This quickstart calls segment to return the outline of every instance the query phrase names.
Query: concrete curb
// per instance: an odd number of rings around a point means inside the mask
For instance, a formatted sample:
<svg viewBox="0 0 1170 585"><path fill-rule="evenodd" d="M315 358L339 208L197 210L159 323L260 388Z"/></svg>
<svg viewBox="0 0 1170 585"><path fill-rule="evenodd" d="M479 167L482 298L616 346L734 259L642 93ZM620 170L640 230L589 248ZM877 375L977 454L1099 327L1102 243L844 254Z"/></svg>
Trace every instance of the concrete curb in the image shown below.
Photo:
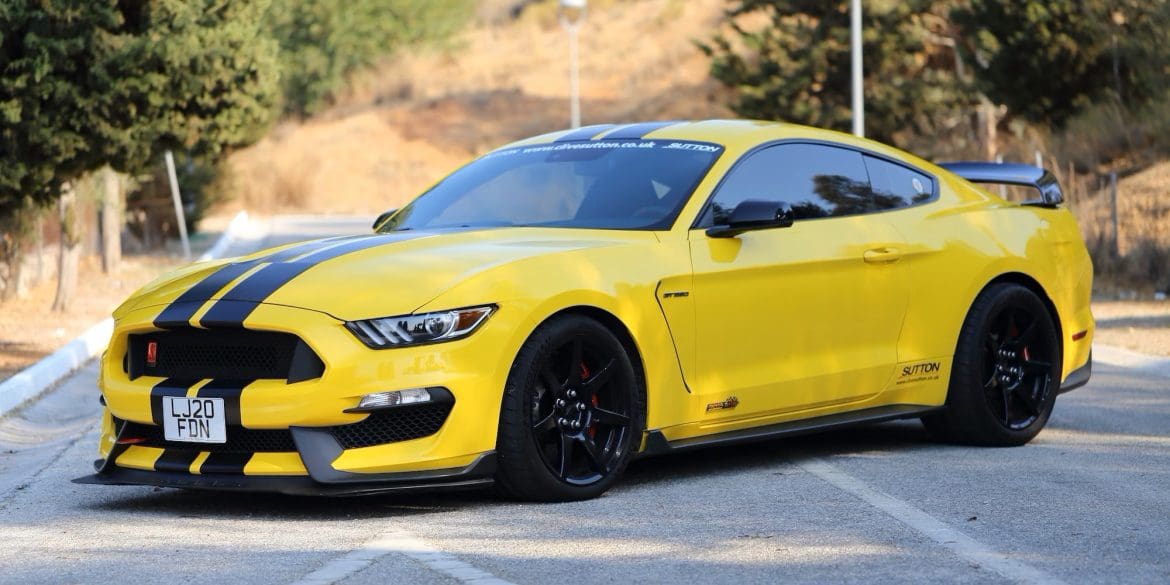
<svg viewBox="0 0 1170 585"><path fill-rule="evenodd" d="M113 320L107 317L55 352L0 383L0 418L39 396L105 350L113 331ZM241 210L231 221L216 243L205 253L199 257L198 262L218 258L245 232L249 230L251 222L247 213Z"/></svg>

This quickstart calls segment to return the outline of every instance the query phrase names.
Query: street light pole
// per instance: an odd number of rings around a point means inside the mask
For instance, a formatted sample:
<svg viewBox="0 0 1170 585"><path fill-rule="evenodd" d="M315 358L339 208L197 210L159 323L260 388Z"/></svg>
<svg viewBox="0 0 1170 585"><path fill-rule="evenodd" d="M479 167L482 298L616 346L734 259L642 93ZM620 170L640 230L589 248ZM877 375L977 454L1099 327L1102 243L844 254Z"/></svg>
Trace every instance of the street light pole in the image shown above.
<svg viewBox="0 0 1170 585"><path fill-rule="evenodd" d="M862 34L861 18L862 14L861 0L852 0L851 13L852 80L852 96L853 134L860 137L864 137L865 133L863 81Z"/></svg>
<svg viewBox="0 0 1170 585"><path fill-rule="evenodd" d="M570 62L570 111L571 127L575 129L580 127L581 123L579 81L578 50L578 43L577 26L572 26L569 30Z"/></svg>
<svg viewBox="0 0 1170 585"><path fill-rule="evenodd" d="M570 85L570 123L572 128L579 128L581 123L578 56L578 30L580 22L584 17L587 0L560 0L559 9L560 22L567 31L569 35Z"/></svg>

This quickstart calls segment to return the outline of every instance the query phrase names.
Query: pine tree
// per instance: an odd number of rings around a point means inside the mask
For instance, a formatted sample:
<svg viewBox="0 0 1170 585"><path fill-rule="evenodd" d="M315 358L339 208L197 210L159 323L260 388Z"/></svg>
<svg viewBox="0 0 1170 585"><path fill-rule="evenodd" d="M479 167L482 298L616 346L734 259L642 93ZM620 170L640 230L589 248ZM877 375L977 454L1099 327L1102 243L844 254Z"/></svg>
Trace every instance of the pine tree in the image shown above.
<svg viewBox="0 0 1170 585"><path fill-rule="evenodd" d="M295 115L313 114L328 104L345 85L350 75L373 65L403 46L445 39L465 23L473 12L471 0L275 0L267 21L272 35L281 45L280 58L284 72L282 83L286 112Z"/></svg>
<svg viewBox="0 0 1170 585"><path fill-rule="evenodd" d="M58 200L72 181L107 164L120 171L135 174L156 163L163 148L181 148L213 156L257 138L270 117L277 95L276 44L265 35L261 22L268 2L263 0L151 0L131 3L112 0L13 0L0 4L0 143L0 219L17 212L27 197L42 205ZM67 288L76 267L77 230L67 196L59 214L63 218L62 275L59 282ZM57 307L67 308L72 291L59 289Z"/></svg>
<svg viewBox="0 0 1170 585"><path fill-rule="evenodd" d="M1170 71L1170 54L1166 49L1166 27L1170 22L1170 4L1164 0L971 0L968 5L955 11L954 20L963 30L966 48L977 66L978 87L994 102L1006 105L1011 113L1033 122L1058 126L1092 104L1111 98L1132 106L1157 97L1166 90L1166 76Z"/></svg>
<svg viewBox="0 0 1170 585"><path fill-rule="evenodd" d="M843 0L737 0L727 14L737 37L731 39L720 35L700 47L712 58L711 74L738 93L732 110L745 117L782 120L847 131L851 125L851 70L849 1ZM944 9L934 0L910 0L903 2L866 2L863 14L863 35L867 136L894 143L903 131L931 132L971 100L956 76L956 60ZM767 26L750 28L741 24L744 16L766 14Z"/></svg>

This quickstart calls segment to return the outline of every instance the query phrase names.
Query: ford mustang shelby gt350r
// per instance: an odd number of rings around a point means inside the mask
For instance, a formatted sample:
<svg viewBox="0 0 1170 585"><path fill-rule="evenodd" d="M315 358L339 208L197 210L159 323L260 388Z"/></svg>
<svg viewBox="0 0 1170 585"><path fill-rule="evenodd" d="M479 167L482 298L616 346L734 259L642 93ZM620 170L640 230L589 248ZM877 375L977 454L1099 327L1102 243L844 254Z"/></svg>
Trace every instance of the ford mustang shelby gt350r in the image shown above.
<svg viewBox="0 0 1170 585"><path fill-rule="evenodd" d="M936 165L874 141L793 125L743 120L602 125L548 134L500 148L462 167L404 207L380 217L372 234L298 243L241 258L193 264L146 286L115 311L116 329L101 365L100 383L104 412L97 473L76 481L309 494L345 494L494 485L514 498L545 500L588 499L611 487L632 457L874 421L918 417L939 437L969 444L1016 445L1030 441L1048 421L1057 394L1087 382L1091 365L1090 260L1053 175L1033 166L978 163ZM1015 203L974 185L987 182L1029 186L1037 197Z"/></svg>

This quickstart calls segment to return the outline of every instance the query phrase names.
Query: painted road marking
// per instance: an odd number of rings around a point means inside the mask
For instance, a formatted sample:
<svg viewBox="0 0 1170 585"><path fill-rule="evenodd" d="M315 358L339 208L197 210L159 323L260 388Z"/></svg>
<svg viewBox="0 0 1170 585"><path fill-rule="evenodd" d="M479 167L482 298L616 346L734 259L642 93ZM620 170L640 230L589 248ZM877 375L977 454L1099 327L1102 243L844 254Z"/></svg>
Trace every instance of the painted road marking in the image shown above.
<svg viewBox="0 0 1170 585"><path fill-rule="evenodd" d="M476 585L516 585L440 551L410 534L400 531L392 531L375 540L366 543L357 549L331 560L319 569L297 581L292 585L326 585L338 582L366 568L380 558L393 553L401 554L422 564L434 571L448 576L465 583Z"/></svg>
<svg viewBox="0 0 1170 585"><path fill-rule="evenodd" d="M992 549L908 503L881 492L823 459L818 458L799 462L799 467L832 485L855 496L948 549L957 555L1013 581L1041 585L1064 585L1063 581L1051 575Z"/></svg>

